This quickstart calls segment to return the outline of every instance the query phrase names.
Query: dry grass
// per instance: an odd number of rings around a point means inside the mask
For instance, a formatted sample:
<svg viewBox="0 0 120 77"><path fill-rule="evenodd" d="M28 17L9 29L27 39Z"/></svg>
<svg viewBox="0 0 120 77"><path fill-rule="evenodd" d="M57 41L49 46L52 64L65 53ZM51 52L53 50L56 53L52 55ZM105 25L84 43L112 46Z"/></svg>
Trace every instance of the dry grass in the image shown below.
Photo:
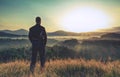
<svg viewBox="0 0 120 77"><path fill-rule="evenodd" d="M46 63L46 68L45 72L41 74L38 72L40 72L39 68L40 69L39 63L38 62L36 66L35 77L120 77L120 61L107 62L106 64L99 61L91 60L87 61L82 59L68 59L66 60L53 60L55 61L50 60L50 61ZM29 71L29 62L27 61L17 61L13 62L5 63L0 64L0 77L28 77Z"/></svg>

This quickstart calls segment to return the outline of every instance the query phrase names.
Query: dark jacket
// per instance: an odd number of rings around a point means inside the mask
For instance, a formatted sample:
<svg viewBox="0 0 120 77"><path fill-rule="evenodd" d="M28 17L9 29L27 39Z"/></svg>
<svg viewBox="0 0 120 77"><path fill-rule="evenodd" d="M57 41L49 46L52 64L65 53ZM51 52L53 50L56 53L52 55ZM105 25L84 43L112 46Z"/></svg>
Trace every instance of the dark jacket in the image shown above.
<svg viewBox="0 0 120 77"><path fill-rule="evenodd" d="M45 45L46 45L47 39L47 35L44 27L38 24L35 25L29 29L29 40L30 40L32 44L37 44L35 45L42 43Z"/></svg>

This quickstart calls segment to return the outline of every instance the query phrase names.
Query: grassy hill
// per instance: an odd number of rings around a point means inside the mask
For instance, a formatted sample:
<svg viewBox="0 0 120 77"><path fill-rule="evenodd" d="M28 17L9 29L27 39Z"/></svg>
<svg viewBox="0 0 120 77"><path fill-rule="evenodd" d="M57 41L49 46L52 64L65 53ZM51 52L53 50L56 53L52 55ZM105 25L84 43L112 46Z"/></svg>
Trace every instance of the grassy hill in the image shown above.
<svg viewBox="0 0 120 77"><path fill-rule="evenodd" d="M100 62L101 61L89 60L88 61L81 59L69 59L65 60L53 60L55 61L50 60L50 61L46 63L46 69L44 73L40 74L39 71L40 73L39 67L40 69L39 63L37 63L35 71L35 75L37 75L34 77L120 77L120 61L116 61L104 63ZM0 64L0 77L28 77L29 71L29 62L27 61L17 61L13 62L5 63Z"/></svg>

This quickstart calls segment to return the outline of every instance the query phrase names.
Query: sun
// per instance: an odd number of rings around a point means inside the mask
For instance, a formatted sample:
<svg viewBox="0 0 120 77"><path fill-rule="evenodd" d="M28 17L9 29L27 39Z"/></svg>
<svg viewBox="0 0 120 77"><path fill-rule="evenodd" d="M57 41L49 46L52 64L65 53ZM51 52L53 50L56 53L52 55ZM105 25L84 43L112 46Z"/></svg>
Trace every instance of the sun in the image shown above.
<svg viewBox="0 0 120 77"><path fill-rule="evenodd" d="M98 29L102 29L111 26L109 25L110 21L109 19L110 19L108 15L102 11L94 8L86 7L81 7L83 8L78 8L73 10L66 14L65 14L61 20L61 24L64 29L68 31L75 32L87 32L94 31Z"/></svg>

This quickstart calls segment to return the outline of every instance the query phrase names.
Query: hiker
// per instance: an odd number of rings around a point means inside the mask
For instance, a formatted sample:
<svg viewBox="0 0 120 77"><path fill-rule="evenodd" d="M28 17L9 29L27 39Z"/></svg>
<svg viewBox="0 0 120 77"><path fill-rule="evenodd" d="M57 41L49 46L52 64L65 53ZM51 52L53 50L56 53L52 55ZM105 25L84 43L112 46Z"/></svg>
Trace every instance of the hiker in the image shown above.
<svg viewBox="0 0 120 77"><path fill-rule="evenodd" d="M41 25L41 18L40 17L36 17L35 22L36 20L36 24L29 29L29 39L32 44L32 54L30 68L30 70L33 74L34 72L34 70L36 62L37 54L39 54L40 62L41 66L41 70L40 68L41 72L43 72L45 68L45 48L47 40L47 35L44 27L42 26Z"/></svg>

